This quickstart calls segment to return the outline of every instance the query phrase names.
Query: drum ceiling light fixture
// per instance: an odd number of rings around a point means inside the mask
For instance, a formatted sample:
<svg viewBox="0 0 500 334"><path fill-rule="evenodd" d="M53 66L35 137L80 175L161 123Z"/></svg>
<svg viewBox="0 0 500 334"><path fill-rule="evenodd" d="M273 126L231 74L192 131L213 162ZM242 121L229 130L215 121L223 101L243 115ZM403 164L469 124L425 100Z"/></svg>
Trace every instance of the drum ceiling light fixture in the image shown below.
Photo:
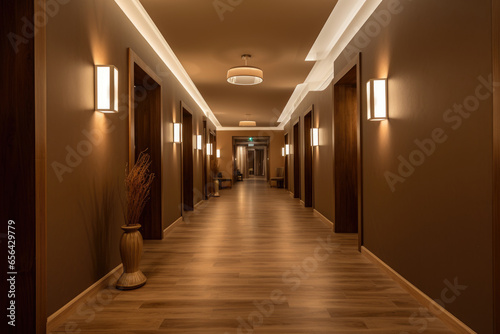
<svg viewBox="0 0 500 334"><path fill-rule="evenodd" d="M244 54L240 57L245 61L245 66L240 66L234 67L228 70L227 75L227 81L232 84L237 85L255 85L259 84L263 82L263 72L259 67L248 66L248 59L252 57L250 54Z"/></svg>

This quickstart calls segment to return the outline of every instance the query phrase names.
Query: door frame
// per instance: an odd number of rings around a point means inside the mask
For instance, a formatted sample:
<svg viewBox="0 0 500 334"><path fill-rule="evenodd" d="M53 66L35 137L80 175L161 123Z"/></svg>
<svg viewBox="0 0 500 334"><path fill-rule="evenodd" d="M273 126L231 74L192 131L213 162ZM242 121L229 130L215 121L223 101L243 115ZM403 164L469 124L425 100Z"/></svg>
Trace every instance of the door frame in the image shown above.
<svg viewBox="0 0 500 334"><path fill-rule="evenodd" d="M160 121L160 169L160 215L161 219L160 224L160 230L155 232L159 234L161 240L163 237L163 222L165 217L165 213L163 207L163 201L166 197L165 188L162 183L164 182L164 157L163 112L162 79L130 48L128 48L128 79L129 107L128 111L129 121L129 150L128 165L130 169L135 163L135 95L134 91L135 73L135 64L139 67L159 85Z"/></svg>
<svg viewBox="0 0 500 334"><path fill-rule="evenodd" d="M338 72L332 82L332 90L334 90L335 85L341 81L345 75L355 67L356 67L357 95L357 107L356 113L357 121L356 119L357 127L357 196L358 208L357 206L358 214L358 251L361 251L361 247L364 243L363 234L363 179L362 146L362 120L361 116L362 114L361 110L362 96L361 67L361 53L358 53L348 64L344 66L342 70ZM334 158L333 162L335 167L335 133L332 130L332 155ZM335 118L332 116L332 129L335 129ZM334 188L335 186L335 175L334 177ZM335 200L335 192L334 194L334 202ZM334 93L333 98L335 99Z"/></svg>

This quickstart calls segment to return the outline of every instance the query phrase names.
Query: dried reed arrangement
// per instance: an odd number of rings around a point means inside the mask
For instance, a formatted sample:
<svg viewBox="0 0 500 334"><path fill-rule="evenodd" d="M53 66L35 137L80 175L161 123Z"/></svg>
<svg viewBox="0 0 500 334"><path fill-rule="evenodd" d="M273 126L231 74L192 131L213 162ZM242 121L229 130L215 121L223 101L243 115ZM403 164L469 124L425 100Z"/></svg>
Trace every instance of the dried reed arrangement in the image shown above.
<svg viewBox="0 0 500 334"><path fill-rule="evenodd" d="M140 153L140 154L131 170L126 175L125 181L126 191L126 200L127 204L126 209L126 221L128 226L139 224L139 220L143 210L149 198L151 187L154 177L154 173L149 173L149 168L151 164L150 155L144 151Z"/></svg>

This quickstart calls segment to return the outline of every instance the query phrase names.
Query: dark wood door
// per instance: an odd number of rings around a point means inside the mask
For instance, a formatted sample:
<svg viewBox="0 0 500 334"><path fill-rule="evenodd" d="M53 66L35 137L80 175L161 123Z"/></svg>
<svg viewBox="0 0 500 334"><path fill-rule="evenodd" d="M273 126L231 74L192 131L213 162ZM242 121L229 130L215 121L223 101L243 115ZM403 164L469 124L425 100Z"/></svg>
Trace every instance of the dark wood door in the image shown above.
<svg viewBox="0 0 500 334"><path fill-rule="evenodd" d="M300 155L299 126L300 122L299 122L293 126L293 146L294 174L294 198L301 198L300 175Z"/></svg>
<svg viewBox="0 0 500 334"><path fill-rule="evenodd" d="M46 117L44 107L39 104L45 97L44 89L35 90L35 83L40 84L40 88L45 88L45 83L37 76L46 68L34 59L44 59L45 49L44 27L38 24L36 37L27 39L22 32L33 19L39 1L3 1L2 6L2 16L0 28L2 39L0 57L0 66L3 77L0 84L0 94L2 102L2 111L0 115L0 135L2 146L0 217L1 215L1 234L0 248L2 256L1 284L2 292L0 303L2 310L1 333L45 333L44 329L46 321L45 274L46 257L43 245L45 241L45 228L44 213L46 209L46 198L44 192L46 185L44 171L46 156L45 131L39 131L45 127ZM8 324L11 306L10 302L15 302L15 327ZM8 280L15 276L15 296L8 293L11 287ZM15 47L8 42L12 35L18 38ZM68 174L56 173L60 182ZM43 53L38 53L40 44L42 40ZM36 12L43 17L47 18L46 12ZM8 250L13 250L16 254L9 254ZM7 272L18 272L13 276Z"/></svg>
<svg viewBox="0 0 500 334"><path fill-rule="evenodd" d="M216 158L214 158L214 155L210 155L209 158L210 163L209 174L209 191L212 195L215 191L215 186L214 182L216 177L217 177L218 169L220 166L218 167L218 162ZM216 147L216 137L213 133L209 133L209 143L211 143L215 149Z"/></svg>
<svg viewBox="0 0 500 334"><path fill-rule="evenodd" d="M255 175L258 176L264 176L264 150L258 149L260 150L255 150Z"/></svg>
<svg viewBox="0 0 500 334"><path fill-rule="evenodd" d="M358 233L358 170L357 151L358 147L357 138L357 89L356 84L348 83L339 83L334 86L334 148L335 152L334 156L335 162L335 232L340 233Z"/></svg>
<svg viewBox="0 0 500 334"><path fill-rule="evenodd" d="M253 150L248 150L247 153L247 157L248 175L250 176L254 176L255 174L255 163L254 165L255 157L255 151Z"/></svg>
<svg viewBox="0 0 500 334"><path fill-rule="evenodd" d="M304 180L305 194L304 201L305 207L312 207L313 201L313 186L312 163L312 145L311 138L312 116L312 112L309 112L304 118L304 174L305 178Z"/></svg>
<svg viewBox="0 0 500 334"><path fill-rule="evenodd" d="M151 157L150 172L155 175L151 188L150 198L145 207L140 219L141 231L144 239L162 239L162 217L161 213L162 207L161 180L161 87L136 64L134 67L134 80L135 84L134 93L134 99L135 103L134 114L135 152L135 158L136 160L141 152L147 152Z"/></svg>
<svg viewBox="0 0 500 334"><path fill-rule="evenodd" d="M182 161L183 163L182 167L183 183L183 207L184 211L194 211L193 180L193 132L192 115L187 110L183 108L182 113L182 147L183 157Z"/></svg>
<svg viewBox="0 0 500 334"><path fill-rule="evenodd" d="M284 188L288 190L288 155L286 155L286 151L285 150L284 165ZM285 149L288 142L288 134L285 134L285 141L284 139L285 145Z"/></svg>
<svg viewBox="0 0 500 334"><path fill-rule="evenodd" d="M207 176L208 170L207 172L208 166L208 155L207 157L206 151L202 150L202 152L205 152L205 154L202 153L202 163L203 167L202 176L203 194L204 200L208 200L208 183ZM207 122L205 119L203 122L203 138L205 143L208 143L207 132Z"/></svg>

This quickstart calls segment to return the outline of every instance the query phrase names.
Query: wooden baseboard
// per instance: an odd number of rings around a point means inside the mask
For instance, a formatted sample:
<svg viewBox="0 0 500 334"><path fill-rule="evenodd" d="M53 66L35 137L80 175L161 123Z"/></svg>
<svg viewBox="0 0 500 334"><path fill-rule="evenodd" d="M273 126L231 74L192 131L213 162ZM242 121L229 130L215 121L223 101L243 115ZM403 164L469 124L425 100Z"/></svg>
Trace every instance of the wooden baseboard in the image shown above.
<svg viewBox="0 0 500 334"><path fill-rule="evenodd" d="M300 204L304 207L305 207L305 202L302 200L300 200Z"/></svg>
<svg viewBox="0 0 500 334"><path fill-rule="evenodd" d="M456 333L471 334L477 333L471 329L461 321L448 311L437 303L398 273L375 255L363 246L361 248L361 253L372 262L379 266L383 270L393 279L397 282L421 304L425 307L435 316L452 328Z"/></svg>
<svg viewBox="0 0 500 334"><path fill-rule="evenodd" d="M193 206L195 207L193 208L196 208L205 202L205 200L201 200Z"/></svg>
<svg viewBox="0 0 500 334"><path fill-rule="evenodd" d="M315 208L313 211L322 221L324 223L329 227L333 229L334 227L334 223L327 218L318 211Z"/></svg>
<svg viewBox="0 0 500 334"><path fill-rule="evenodd" d="M164 229L163 234L163 238L164 238L179 224L183 222L183 217L181 216L174 222L166 228Z"/></svg>
<svg viewBox="0 0 500 334"><path fill-rule="evenodd" d="M289 191L289 194L291 198L294 198L294 196L293 192Z"/></svg>
<svg viewBox="0 0 500 334"><path fill-rule="evenodd" d="M47 334L53 331L63 324L69 316L75 312L79 306L89 299L97 295L99 291L109 286L113 286L115 284L121 273L123 266L124 265L120 264L106 275L92 285L69 302L57 311L55 312L47 318Z"/></svg>

